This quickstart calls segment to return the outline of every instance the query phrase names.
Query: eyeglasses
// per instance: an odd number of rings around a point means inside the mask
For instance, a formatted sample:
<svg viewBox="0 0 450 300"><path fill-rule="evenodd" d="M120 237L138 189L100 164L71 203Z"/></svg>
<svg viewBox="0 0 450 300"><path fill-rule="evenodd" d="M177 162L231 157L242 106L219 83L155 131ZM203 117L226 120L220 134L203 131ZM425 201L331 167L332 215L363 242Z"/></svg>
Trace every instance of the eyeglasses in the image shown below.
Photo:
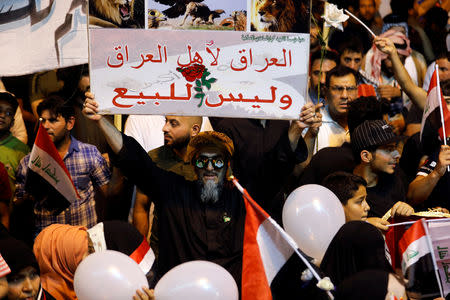
<svg viewBox="0 0 450 300"><path fill-rule="evenodd" d="M208 166L210 162L215 169L220 169L224 167L225 163L223 159L221 158L210 158L202 156L201 156L195 160L194 163L196 168L202 169L208 167Z"/></svg>
<svg viewBox="0 0 450 300"><path fill-rule="evenodd" d="M330 87L332 91L342 93L345 89L348 92L353 92L357 90L357 87L355 86L346 87L342 86L332 86Z"/></svg>

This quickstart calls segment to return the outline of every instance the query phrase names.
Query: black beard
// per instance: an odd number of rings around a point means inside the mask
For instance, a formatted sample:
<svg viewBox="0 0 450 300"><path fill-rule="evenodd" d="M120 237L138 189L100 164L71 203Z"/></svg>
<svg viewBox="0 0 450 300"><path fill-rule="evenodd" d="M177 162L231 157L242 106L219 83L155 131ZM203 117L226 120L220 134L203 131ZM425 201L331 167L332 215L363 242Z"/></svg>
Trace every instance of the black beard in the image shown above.
<svg viewBox="0 0 450 300"><path fill-rule="evenodd" d="M177 140L174 140L172 145L170 146L173 148L179 150L187 147L188 144L190 140L190 136L188 135L184 137ZM166 141L163 142L166 144Z"/></svg>

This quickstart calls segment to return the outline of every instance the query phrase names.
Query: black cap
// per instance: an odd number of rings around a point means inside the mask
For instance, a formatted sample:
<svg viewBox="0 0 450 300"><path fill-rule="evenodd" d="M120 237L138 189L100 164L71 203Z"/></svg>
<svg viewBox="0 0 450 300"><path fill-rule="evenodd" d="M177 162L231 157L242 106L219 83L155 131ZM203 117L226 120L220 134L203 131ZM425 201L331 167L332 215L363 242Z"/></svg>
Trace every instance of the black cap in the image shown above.
<svg viewBox="0 0 450 300"><path fill-rule="evenodd" d="M0 92L0 101L2 100L8 102L13 108L14 112L17 110L18 106L18 102L15 96L12 94L8 92Z"/></svg>
<svg viewBox="0 0 450 300"><path fill-rule="evenodd" d="M351 142L354 148L360 150L368 149L368 148L385 145L393 142L397 142L403 139L403 137L396 135L393 131L392 127L383 120L366 120L355 129L351 137Z"/></svg>

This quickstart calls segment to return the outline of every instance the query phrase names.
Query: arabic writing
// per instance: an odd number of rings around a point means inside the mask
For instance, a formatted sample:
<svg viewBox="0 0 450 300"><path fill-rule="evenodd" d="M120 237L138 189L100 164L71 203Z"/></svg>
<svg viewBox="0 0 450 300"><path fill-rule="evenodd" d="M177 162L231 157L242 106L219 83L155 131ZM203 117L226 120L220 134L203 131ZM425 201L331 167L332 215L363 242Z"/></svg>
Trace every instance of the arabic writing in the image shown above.
<svg viewBox="0 0 450 300"><path fill-rule="evenodd" d="M138 94L128 94L128 89L124 88L115 88L114 91L116 94L112 100L113 105L120 108L129 108L134 106L135 104L126 104L118 101L126 99L132 99L137 100L136 104L146 104L148 100L176 100L187 101L191 100L192 92L191 93L192 84L186 84L186 96L175 96L175 83L170 84L170 96L164 96L157 92L153 95L145 95L141 92ZM214 102L212 98L207 96L205 100L205 105L212 108L218 107L222 106L225 102L231 102L236 103L240 102L247 103L252 103L252 108L261 108L261 106L253 104L253 103L264 104L272 104L276 101L277 97L276 95L277 87L271 86L270 91L271 97L265 99L256 95L252 98L245 98L242 93L238 93L236 97L230 92L227 97L219 93L217 103ZM292 97L286 94L279 98L279 102L282 104L279 108L286 111L292 104ZM154 102L159 106L159 103Z"/></svg>
<svg viewBox="0 0 450 300"><path fill-rule="evenodd" d="M293 36L265 35L260 35L246 34L242 34L240 38L244 41L261 42L275 42L273 41L280 42L301 43L305 42L305 38L298 36Z"/></svg>
<svg viewBox="0 0 450 300"><path fill-rule="evenodd" d="M292 67L293 61L292 50L283 48L281 58L274 57L268 58L264 58L266 64L254 64L253 53L253 48L248 49L242 49L238 51L240 58L237 60L231 59L230 66L233 71L243 71L248 69L248 67L253 66L253 70L257 72L264 72L270 67L283 67L285 68ZM142 67L146 63L167 63L168 59L168 53L167 46L157 44L158 54L156 55L149 53L141 53L140 55L141 61L136 65L131 65L131 68L138 69ZM177 59L177 63L180 68L187 68L193 65L203 65L206 58L202 57L198 51L193 51L191 45L187 45L187 54L184 56L179 56ZM114 48L116 55L112 58L108 55L106 62L107 66L114 68L119 68L129 61L129 52L128 45L123 46L119 45ZM207 46L205 50L209 59L209 66L218 66L220 52L220 48L213 49Z"/></svg>
<svg viewBox="0 0 450 300"><path fill-rule="evenodd" d="M51 163L47 163L46 166L42 167L42 160L40 156L39 155L30 163L32 164L46 173L50 178L54 180L55 184L58 184L60 180L57 178L56 173L56 168L51 166L53 165Z"/></svg>

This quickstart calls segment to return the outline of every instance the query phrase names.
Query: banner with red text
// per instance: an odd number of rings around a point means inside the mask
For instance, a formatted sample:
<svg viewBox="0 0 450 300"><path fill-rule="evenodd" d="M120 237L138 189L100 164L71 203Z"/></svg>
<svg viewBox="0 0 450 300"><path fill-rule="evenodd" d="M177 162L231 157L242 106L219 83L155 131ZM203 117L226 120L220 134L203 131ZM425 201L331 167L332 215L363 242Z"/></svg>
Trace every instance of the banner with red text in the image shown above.
<svg viewBox="0 0 450 300"><path fill-rule="evenodd" d="M298 117L301 108L304 104L307 86L307 67L309 51L309 35L229 32L198 32L133 30L131 35L130 30L102 29L91 31L91 87L100 105L101 112L107 114L164 114L262 118L273 119L294 119Z"/></svg>
<svg viewBox="0 0 450 300"><path fill-rule="evenodd" d="M100 106L100 112L106 114L122 114L191 115L277 119L297 119L306 99L309 50L309 1L285 1L285 7L269 18L269 12L262 14L262 2L272 1L232 0L224 2L210 1L171 1L146 0L145 5L146 18L132 16L136 8L122 6L116 19L112 13L108 18L94 7L90 16L90 53L91 87Z"/></svg>

